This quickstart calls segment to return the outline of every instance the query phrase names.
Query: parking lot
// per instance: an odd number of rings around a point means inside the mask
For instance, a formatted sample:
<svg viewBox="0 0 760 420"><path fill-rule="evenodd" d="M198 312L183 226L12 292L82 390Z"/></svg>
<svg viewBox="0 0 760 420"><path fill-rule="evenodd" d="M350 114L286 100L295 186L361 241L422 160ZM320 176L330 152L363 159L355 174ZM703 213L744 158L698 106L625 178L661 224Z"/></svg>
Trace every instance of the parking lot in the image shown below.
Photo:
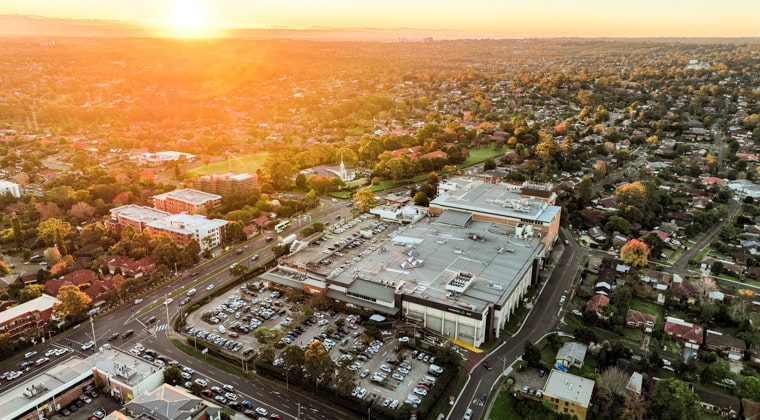
<svg viewBox="0 0 760 420"><path fill-rule="evenodd" d="M186 320L185 334L213 345L232 355L250 360L255 356L259 344L253 333L256 328L262 326L275 330L279 337L275 345L276 353L274 365L280 365L282 361L278 354L290 343L305 348L316 339L323 344L336 364L347 366L356 376L357 387L352 394L356 397L387 407L398 408L407 401L411 404L420 404L437 379L430 367L435 364L434 354L420 353L400 344L411 342L409 337L396 337L393 330L384 331L381 339L367 340L359 316L338 313L334 311L318 312L290 303L282 291L265 287L261 284L252 282L216 297L202 308L190 314Z"/></svg>
<svg viewBox="0 0 760 420"><path fill-rule="evenodd" d="M106 395L98 393L90 393L83 399L79 399L73 403L68 405L67 407L63 407L59 413L48 418L51 419L84 420L91 419L98 419L102 418L107 414L121 408L121 405L115 400ZM72 412L71 407L72 404L76 407L77 411ZM64 415L66 413L70 414Z"/></svg>

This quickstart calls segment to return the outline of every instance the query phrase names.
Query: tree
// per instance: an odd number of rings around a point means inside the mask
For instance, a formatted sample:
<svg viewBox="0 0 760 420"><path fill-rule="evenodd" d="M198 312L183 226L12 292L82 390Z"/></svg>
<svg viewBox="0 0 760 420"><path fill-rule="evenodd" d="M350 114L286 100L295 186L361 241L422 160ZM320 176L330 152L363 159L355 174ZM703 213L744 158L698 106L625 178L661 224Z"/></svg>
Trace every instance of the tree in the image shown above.
<svg viewBox="0 0 760 420"><path fill-rule="evenodd" d="M95 213L95 208L89 204L85 202L78 202L72 206L69 212L71 216L76 218L80 220L86 220L91 218Z"/></svg>
<svg viewBox="0 0 760 420"><path fill-rule="evenodd" d="M259 347L257 356L257 360L261 362L271 364L275 359L275 350L272 346L268 345L263 345Z"/></svg>
<svg viewBox="0 0 760 420"><path fill-rule="evenodd" d="M415 194L413 199L415 204L415 205L420 206L427 207L429 204L429 198L425 192L420 191Z"/></svg>
<svg viewBox="0 0 760 420"><path fill-rule="evenodd" d="M323 343L315 340L309 344L304 353L304 364L305 372L307 377L314 380L316 388L318 389L319 383L330 377L335 369L335 365Z"/></svg>
<svg viewBox="0 0 760 420"><path fill-rule="evenodd" d="M247 237L244 230L244 224L240 221L230 221L225 227L225 242L229 243L233 243L245 240Z"/></svg>
<svg viewBox="0 0 760 420"><path fill-rule="evenodd" d="M356 208L366 211L375 204L376 200L373 192L369 188L365 188L356 192L353 198L353 203Z"/></svg>
<svg viewBox="0 0 760 420"><path fill-rule="evenodd" d="M57 298L60 302L53 305L53 312L57 316L69 322L75 322L84 318L87 312L88 307L92 300L87 294L83 292L76 286L72 285L60 287Z"/></svg>
<svg viewBox="0 0 760 420"><path fill-rule="evenodd" d="M305 358L304 350L299 346L291 344L285 348L281 354L281 357L283 361L282 367L286 372L286 382L288 382L291 374L295 373L300 376L300 370L304 364Z"/></svg>
<svg viewBox="0 0 760 420"><path fill-rule="evenodd" d="M620 418L620 408L624 401L625 397L628 392L626 387L630 376L622 369L616 366L612 366L603 371L597 378L596 383L597 390L596 395L597 402L600 407L600 412L607 413L607 418Z"/></svg>
<svg viewBox="0 0 760 420"><path fill-rule="evenodd" d="M178 366L169 366L164 369L163 375L164 373L164 383L175 386L182 383L182 373Z"/></svg>
<svg viewBox="0 0 760 420"><path fill-rule="evenodd" d="M631 228L631 224L625 219L619 216L611 216L608 220L604 227L605 232L610 233L617 232L626 235L630 232Z"/></svg>
<svg viewBox="0 0 760 420"><path fill-rule="evenodd" d="M18 217L15 216L11 218L11 224L13 235L14 240L17 247L20 248L23 244L24 237L23 233L23 229L21 221Z"/></svg>
<svg viewBox="0 0 760 420"><path fill-rule="evenodd" d="M59 251L58 247L50 247L45 249L43 253L44 260L47 262L48 266L52 266L56 264L62 260L62 256L60 251Z"/></svg>
<svg viewBox="0 0 760 420"><path fill-rule="evenodd" d="M648 257L650 252L649 248L645 243L635 239L631 239L621 247L620 257L623 262L632 266L633 267L645 267L648 263Z"/></svg>
<svg viewBox="0 0 760 420"><path fill-rule="evenodd" d="M71 226L69 223L56 218L50 218L40 223L37 229L38 237L44 241L47 246L55 246L53 245L63 246L62 243L56 243L56 240L63 240L71 231ZM66 254L63 251L62 254Z"/></svg>
<svg viewBox="0 0 760 420"><path fill-rule="evenodd" d="M526 362L531 367L537 368L541 366L541 354L539 349L531 342L526 340L524 347L524 353L522 357Z"/></svg>
<svg viewBox="0 0 760 420"><path fill-rule="evenodd" d="M24 286L24 288L19 291L19 296L18 300L20 304L21 303L34 299L41 296L44 290L44 285L40 284L32 284Z"/></svg>
<svg viewBox="0 0 760 420"><path fill-rule="evenodd" d="M654 393L651 398L652 403L647 417L654 419L671 420L687 420L699 418L701 411L701 407L699 401L691 391L688 386L677 379L673 378L667 378L657 382Z"/></svg>
<svg viewBox="0 0 760 420"><path fill-rule="evenodd" d="M739 393L742 398L747 398L756 401L760 402L760 378L753 376L742 376L741 385Z"/></svg>

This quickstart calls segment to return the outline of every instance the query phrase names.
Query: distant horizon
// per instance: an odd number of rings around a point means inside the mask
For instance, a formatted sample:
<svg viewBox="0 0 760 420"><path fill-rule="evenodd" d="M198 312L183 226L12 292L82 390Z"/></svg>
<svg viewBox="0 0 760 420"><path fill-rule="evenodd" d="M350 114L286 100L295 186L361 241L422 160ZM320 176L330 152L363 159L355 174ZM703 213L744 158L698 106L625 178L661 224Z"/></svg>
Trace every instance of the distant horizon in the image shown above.
<svg viewBox="0 0 760 420"><path fill-rule="evenodd" d="M419 41L430 38L434 40L499 39L560 39L659 40L719 40L760 41L760 36L657 36L653 35L625 36L590 35L586 36L572 35L516 35L447 29L403 27L334 27L315 26L311 27L234 27L216 31L213 35L193 38L224 39L232 39L244 37L243 33L247 32L263 34L269 32L272 38L277 33L311 35L304 38L319 38L318 34L327 35L324 39L341 39L340 34L355 34L344 39L363 39L356 33L366 33L366 39L380 39L397 40L411 37L410 41ZM0 14L0 19L5 25L0 26L0 38L23 36L104 36L111 32L111 36L144 36L150 38L176 38L152 30L153 24L113 19L50 17L35 15L9 14ZM62 28L52 29L44 29L52 23L62 24L73 33L77 29L86 29L89 34L76 33L66 34ZM23 24L19 27L8 24L8 20L20 20ZM27 25L30 21L36 23L37 27Z"/></svg>
<svg viewBox="0 0 760 420"><path fill-rule="evenodd" d="M518 2L514 0L471 0L467 3L450 0L367 0L360 2L347 2L343 0L282 0L276 3L244 2L229 0L134 0L128 2L105 2L94 0L26 0L0 6L0 15L29 16L52 19L94 20L152 27L157 36L200 38L213 38L231 30L291 30L295 31L338 30L408 31L476 34L505 38L750 38L760 37L760 26L755 22L760 13L760 3L747 0L725 0L718 4L705 0L694 0L687 4L674 0L641 0L634 5L613 5L601 0L582 0L569 4L562 0L543 0L539 2Z"/></svg>

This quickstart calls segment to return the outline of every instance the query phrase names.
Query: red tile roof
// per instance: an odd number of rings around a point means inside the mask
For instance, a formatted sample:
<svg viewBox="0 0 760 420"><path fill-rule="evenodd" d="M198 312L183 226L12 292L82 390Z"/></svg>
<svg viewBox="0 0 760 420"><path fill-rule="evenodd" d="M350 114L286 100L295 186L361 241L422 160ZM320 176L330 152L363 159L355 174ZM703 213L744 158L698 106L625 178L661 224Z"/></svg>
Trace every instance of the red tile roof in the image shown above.
<svg viewBox="0 0 760 420"><path fill-rule="evenodd" d="M610 301L609 297L600 294L596 294L589 300L586 306L586 311L591 311L596 312L600 306L607 305Z"/></svg>

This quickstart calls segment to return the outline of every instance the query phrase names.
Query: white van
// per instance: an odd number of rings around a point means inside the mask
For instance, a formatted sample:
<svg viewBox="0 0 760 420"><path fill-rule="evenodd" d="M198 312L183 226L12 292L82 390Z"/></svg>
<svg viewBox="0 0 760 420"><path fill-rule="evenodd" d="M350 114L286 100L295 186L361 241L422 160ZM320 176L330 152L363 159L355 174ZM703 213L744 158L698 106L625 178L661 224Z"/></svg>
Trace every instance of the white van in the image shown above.
<svg viewBox="0 0 760 420"><path fill-rule="evenodd" d="M218 332L223 334L226 333L226 329L223 325L219 325L217 328Z"/></svg>

